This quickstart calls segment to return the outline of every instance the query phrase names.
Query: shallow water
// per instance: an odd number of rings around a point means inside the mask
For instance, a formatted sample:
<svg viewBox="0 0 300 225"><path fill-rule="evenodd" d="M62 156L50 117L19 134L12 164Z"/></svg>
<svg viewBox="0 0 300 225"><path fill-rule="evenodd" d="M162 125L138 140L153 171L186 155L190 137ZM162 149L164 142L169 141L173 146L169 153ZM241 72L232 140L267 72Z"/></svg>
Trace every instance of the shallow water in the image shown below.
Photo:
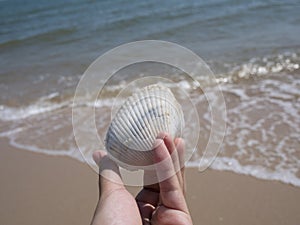
<svg viewBox="0 0 300 225"><path fill-rule="evenodd" d="M189 48L201 56L211 67L216 74L226 102L227 110L227 131L220 153L211 168L221 170L228 170L265 179L272 179L300 186L300 106L299 101L300 91L300 28L299 1L250 1L216 0L207 2L189 1L160 2L152 1L87 1L79 0L62 3L61 1L28 1L18 4L5 0L0 3L0 136L9 138L11 144L25 150L56 155L66 155L84 161L74 142L71 120L71 109L75 88L81 76L89 64L104 52L120 44L132 41L147 39L157 39L175 42ZM207 104L203 93L193 92L193 85L176 70L158 66L157 71L172 76L176 74L178 87L189 92L198 103L200 113L200 146L187 165L197 167L205 145L209 136L210 125L208 112L204 106ZM133 70L128 69L105 87L104 94L105 98L96 102L96 121L99 131L104 133L110 120L109 110L112 106L114 97L127 85L125 78L132 79ZM95 105L83 97L79 106L84 110ZM198 81L203 85L211 88L209 78L199 76ZM152 71L155 66L146 64L143 72ZM191 130L193 125L187 123Z"/></svg>

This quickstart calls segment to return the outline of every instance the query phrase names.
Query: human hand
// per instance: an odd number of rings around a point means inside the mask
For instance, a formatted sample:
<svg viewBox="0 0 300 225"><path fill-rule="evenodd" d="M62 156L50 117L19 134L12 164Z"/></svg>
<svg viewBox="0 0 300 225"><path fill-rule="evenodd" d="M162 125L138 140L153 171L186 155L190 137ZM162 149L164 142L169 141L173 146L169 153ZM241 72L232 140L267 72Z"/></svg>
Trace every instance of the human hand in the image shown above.
<svg viewBox="0 0 300 225"><path fill-rule="evenodd" d="M156 141L154 152L155 157L156 175L159 183L145 186L137 196L136 198L144 225L192 225L192 220L184 197L185 191L184 160L184 142L182 138L177 138L174 143L170 136L166 134L160 134L158 139Z"/></svg>
<svg viewBox="0 0 300 225"><path fill-rule="evenodd" d="M99 200L92 223L94 225L99 224L103 225L108 224L125 224L132 225L137 224L150 225L165 225L169 224L176 225L191 225L192 221L188 210L184 196L185 187L184 186L184 169L183 164L184 144L182 139L176 139L174 144L169 135L164 134L160 134L156 142L154 153L154 160L156 168L156 175L159 181L163 180L157 184L146 185L136 197L136 202L133 197L125 188L120 177L118 167L108 157L103 151L98 151L93 154L94 159L99 166ZM146 172L145 176L149 175Z"/></svg>
<svg viewBox="0 0 300 225"><path fill-rule="evenodd" d="M134 198L125 188L121 179L118 166L114 162L110 160L106 153L103 151L96 151L93 155L94 160L99 166L99 199L94 215L91 225L96 225L138 225L142 224L142 222L138 208L136 202Z"/></svg>

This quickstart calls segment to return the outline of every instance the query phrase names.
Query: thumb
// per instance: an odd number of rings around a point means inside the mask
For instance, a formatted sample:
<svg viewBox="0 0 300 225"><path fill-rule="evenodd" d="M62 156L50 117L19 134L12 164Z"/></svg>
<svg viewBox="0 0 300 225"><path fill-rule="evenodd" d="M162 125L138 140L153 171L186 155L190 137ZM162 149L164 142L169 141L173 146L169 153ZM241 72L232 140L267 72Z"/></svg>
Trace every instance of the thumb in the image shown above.
<svg viewBox="0 0 300 225"><path fill-rule="evenodd" d="M100 198L103 194L104 195L117 189L124 188L125 188L121 178L119 168L109 157L106 152L102 151L95 151L93 154L93 158L96 163L99 167L99 188Z"/></svg>
<svg viewBox="0 0 300 225"><path fill-rule="evenodd" d="M162 142L158 138L156 141L156 146L157 146L154 150L155 167L158 179L159 179L159 183L161 202L165 207L185 212L188 214L188 210L182 190L173 162L172 158L172 154L177 154L176 150L172 153L170 148L169 150L167 146L166 147L165 140Z"/></svg>

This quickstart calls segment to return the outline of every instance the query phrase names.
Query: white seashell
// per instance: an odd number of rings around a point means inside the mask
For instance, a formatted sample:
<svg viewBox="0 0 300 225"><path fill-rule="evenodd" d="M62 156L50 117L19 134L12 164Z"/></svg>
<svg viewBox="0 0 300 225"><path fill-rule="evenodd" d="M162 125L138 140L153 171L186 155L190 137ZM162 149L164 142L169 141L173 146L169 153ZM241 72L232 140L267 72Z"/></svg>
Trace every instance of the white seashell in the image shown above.
<svg viewBox="0 0 300 225"><path fill-rule="evenodd" d="M109 155L122 166L127 168L134 167L147 166L153 164L153 146L157 136L161 132L168 132L173 138L181 136L184 125L184 118L182 109L169 88L161 85L150 85L139 90L129 97L118 111L112 121L106 135L105 145Z"/></svg>

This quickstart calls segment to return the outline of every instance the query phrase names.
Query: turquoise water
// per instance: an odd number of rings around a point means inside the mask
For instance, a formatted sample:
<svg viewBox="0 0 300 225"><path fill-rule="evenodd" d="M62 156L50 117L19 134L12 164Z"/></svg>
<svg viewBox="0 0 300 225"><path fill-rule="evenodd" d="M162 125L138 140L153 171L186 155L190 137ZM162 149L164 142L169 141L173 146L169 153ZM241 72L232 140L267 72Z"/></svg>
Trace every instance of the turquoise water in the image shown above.
<svg viewBox="0 0 300 225"><path fill-rule="evenodd" d="M26 76L49 73L54 74L72 75L72 73L81 73L89 63L102 53L121 44L137 40L152 39L171 41L191 49L207 60L226 62L243 62L250 58L283 51L299 50L300 23L300 2L291 0L285 1L267 1L263 0L247 1L228 0L192 1L90 1L81 0L69 1L41 1L19 0L9 1L1 0L0 5L0 20L1 78L8 74L25 69L29 71Z"/></svg>
<svg viewBox="0 0 300 225"><path fill-rule="evenodd" d="M256 0L252 1L226 0L196 1L104 1L82 0L66 1L0 0L0 136L9 138L11 144L25 150L57 155L66 155L82 160L74 142L71 123L71 106L75 88L81 76L91 62L103 53L121 44L139 40L154 39L174 42L190 49L201 56L218 76L224 95L227 106L227 119L228 127L222 150L212 168L252 175L264 179L273 179L300 186L300 107L299 103L300 89L300 25L300 2L295 0L279 1ZM107 101L98 102L97 108L103 113L111 104L111 94L122 90L124 83L116 83L107 88ZM104 127L109 118L102 116L98 121L98 127ZM196 154L188 166L196 166L200 156ZM189 85L182 80L182 87L188 89ZM203 137L210 130L203 129ZM92 103L85 102L85 107L90 107ZM200 95L199 104L204 99Z"/></svg>

